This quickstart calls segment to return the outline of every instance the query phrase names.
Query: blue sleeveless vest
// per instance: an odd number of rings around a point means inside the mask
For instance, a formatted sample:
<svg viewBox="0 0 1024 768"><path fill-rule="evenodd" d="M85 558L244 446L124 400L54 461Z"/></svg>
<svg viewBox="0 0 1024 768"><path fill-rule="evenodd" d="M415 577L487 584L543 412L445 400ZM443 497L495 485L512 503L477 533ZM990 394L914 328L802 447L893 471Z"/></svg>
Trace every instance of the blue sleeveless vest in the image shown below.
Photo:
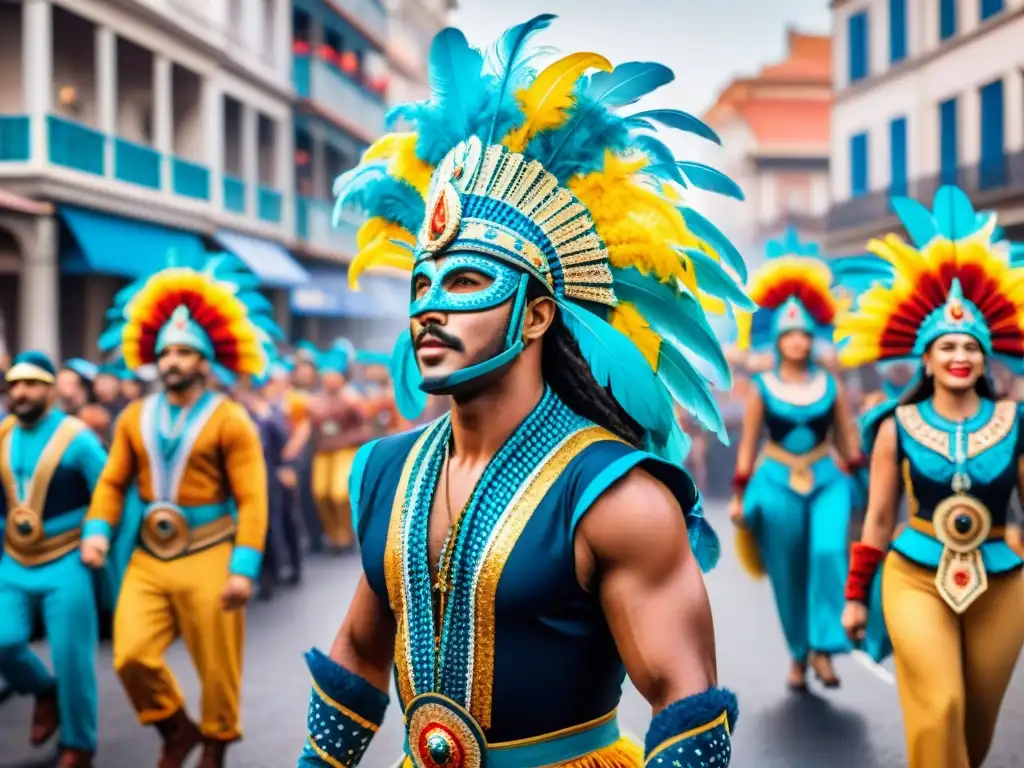
<svg viewBox="0 0 1024 768"><path fill-rule="evenodd" d="M628 445L577 415L550 391L489 465L465 514L454 556L454 581L437 663L434 659L434 629L425 527L451 427L447 416L421 430L379 440L362 447L354 462L351 494L364 570L372 590L395 611L399 628L395 676L403 710L414 696L433 691L453 699L473 714L491 744L535 737L593 721L616 709L625 671L597 598L580 587L575 571L574 532L583 515L605 490L635 467L642 467L671 489L684 511L699 513L699 498L687 473Z"/></svg>

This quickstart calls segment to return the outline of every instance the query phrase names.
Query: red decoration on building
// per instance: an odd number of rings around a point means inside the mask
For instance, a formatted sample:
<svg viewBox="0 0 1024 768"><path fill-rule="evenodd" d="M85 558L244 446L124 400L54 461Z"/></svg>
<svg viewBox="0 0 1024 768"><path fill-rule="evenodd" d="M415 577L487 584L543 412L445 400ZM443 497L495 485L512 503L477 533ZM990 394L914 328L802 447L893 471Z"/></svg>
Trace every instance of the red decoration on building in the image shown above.
<svg viewBox="0 0 1024 768"><path fill-rule="evenodd" d="M310 54L311 50L310 44L306 41L298 40L293 40L292 47L293 54L303 56L307 56Z"/></svg>
<svg viewBox="0 0 1024 768"><path fill-rule="evenodd" d="M338 65L342 71L348 74L354 74L358 68L358 59L353 51L343 51L338 57Z"/></svg>
<svg viewBox="0 0 1024 768"><path fill-rule="evenodd" d="M336 51L328 44L324 43L319 46L318 53L319 58L329 63L336 64L338 56Z"/></svg>

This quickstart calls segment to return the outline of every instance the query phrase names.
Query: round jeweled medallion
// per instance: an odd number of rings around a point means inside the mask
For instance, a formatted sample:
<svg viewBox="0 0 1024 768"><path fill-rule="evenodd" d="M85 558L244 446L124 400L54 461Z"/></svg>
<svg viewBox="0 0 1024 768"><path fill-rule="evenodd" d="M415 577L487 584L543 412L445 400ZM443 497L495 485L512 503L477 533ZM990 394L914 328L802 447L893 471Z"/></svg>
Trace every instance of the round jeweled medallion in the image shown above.
<svg viewBox="0 0 1024 768"><path fill-rule="evenodd" d="M419 696L412 700L406 712L410 757L416 768L483 768L486 755L486 742L481 728L467 711L455 702L441 695L432 693Z"/></svg>
<svg viewBox="0 0 1024 768"><path fill-rule="evenodd" d="M45 537L41 517L33 510L24 506L18 506L10 512L8 518L8 536L22 546L29 546L39 543Z"/></svg>
<svg viewBox="0 0 1024 768"><path fill-rule="evenodd" d="M165 502L155 502L146 509L140 533L142 544L151 554L161 559L172 559L181 555L187 550L191 540L190 526L181 509L175 505Z"/></svg>
<svg viewBox="0 0 1024 768"><path fill-rule="evenodd" d="M956 552L966 553L973 551L987 539L991 531L992 525L991 514L985 505L977 498L964 494L956 494L945 499L936 506L932 521L936 536L945 546Z"/></svg>

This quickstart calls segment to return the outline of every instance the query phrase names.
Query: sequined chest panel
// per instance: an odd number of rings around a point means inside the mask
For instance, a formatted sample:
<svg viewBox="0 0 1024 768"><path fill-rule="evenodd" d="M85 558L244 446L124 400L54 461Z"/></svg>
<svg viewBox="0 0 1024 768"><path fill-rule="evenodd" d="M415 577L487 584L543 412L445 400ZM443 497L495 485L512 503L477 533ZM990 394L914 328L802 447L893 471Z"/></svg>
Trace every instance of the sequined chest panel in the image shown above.
<svg viewBox="0 0 1024 768"><path fill-rule="evenodd" d="M798 383L784 382L773 372L763 374L756 379L764 403L766 428L770 440L793 453L804 453L824 441L832 425L836 393L834 381L828 373L819 370L806 382Z"/></svg>
<svg viewBox="0 0 1024 768"><path fill-rule="evenodd" d="M590 445L610 438L609 433L574 414L549 391L487 466L465 510L452 553L451 586L441 623L440 644L435 646L435 606L428 557L428 523L435 493L451 433L447 416L423 432L407 458L395 496L384 555L384 568L388 597L398 625L396 648L396 679L403 706L423 693L440 693L465 707L485 730L490 727L494 679L496 600L503 569L534 511L571 461Z"/></svg>
<svg viewBox="0 0 1024 768"><path fill-rule="evenodd" d="M898 407L895 413L898 426L901 471L911 514L930 519L936 505L950 495L958 464L962 466L970 482L969 492L983 501L992 512L996 525L1005 522L1006 510L1017 481L1016 460L1020 454L1017 404L1009 401L984 401L980 414L958 426L939 417L929 401Z"/></svg>

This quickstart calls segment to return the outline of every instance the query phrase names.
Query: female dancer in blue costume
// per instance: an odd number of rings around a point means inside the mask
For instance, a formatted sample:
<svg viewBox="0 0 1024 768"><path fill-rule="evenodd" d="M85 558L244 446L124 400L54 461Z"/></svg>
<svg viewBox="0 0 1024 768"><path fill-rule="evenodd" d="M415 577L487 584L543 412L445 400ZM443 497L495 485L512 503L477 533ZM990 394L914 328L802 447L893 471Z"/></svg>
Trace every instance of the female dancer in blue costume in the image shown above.
<svg viewBox="0 0 1024 768"><path fill-rule="evenodd" d="M1024 270L1012 262L1004 243L996 243L994 215L976 214L962 190L944 186L936 195L933 213L914 201L899 197L892 201L913 243L892 234L867 246L889 271L860 298L854 311L838 320L836 334L844 364L859 365L899 358L920 360L919 379L900 396L900 404L880 421L871 457L868 509L862 539L852 549L843 623L853 639L863 640L872 600L871 586L882 564L881 601L895 661L910 768L957 768L982 766L990 747L1001 703L1024 642L1024 581L1021 558L1006 545L1004 527L1012 493L1024 485L1020 459L1024 453L1024 437L1017 403L994 400L985 362L994 356L1018 364L1024 355ZM901 494L907 499L908 522L892 541Z"/></svg>
<svg viewBox="0 0 1024 768"><path fill-rule="evenodd" d="M728 378L728 367L701 304L752 306L719 261L744 277L743 262L724 236L676 196L684 183L739 195L734 183L707 166L679 161L650 132L658 123L714 136L699 120L676 110L652 110L625 117L613 112L672 79L671 70L654 63L627 63L615 68L597 53L572 54L533 75L523 41L553 20L545 14L507 32L487 59L452 28L438 34L429 58L433 100L399 108L418 132L384 136L338 184L339 206L358 205L369 214L351 276L372 264L410 269L410 331L401 335L393 356L396 396L404 415L415 417L428 393L451 395L452 411L415 432L380 439L361 448L352 466L351 497L364 574L329 655L308 654L314 684L301 766L358 764L385 713L392 668L406 727L405 765L459 768L637 768L642 765L729 765L736 697L717 686L711 614L700 570L715 561L718 541L702 516L699 495L681 466L686 442L675 419L674 398L713 431L723 430L715 403L693 359L704 358L719 378ZM621 736L615 714L626 673L655 713L643 748Z"/></svg>
<svg viewBox="0 0 1024 768"><path fill-rule="evenodd" d="M814 338L830 331L836 305L830 293L831 273L813 245L801 244L792 229L782 241L768 243L768 262L752 275L748 292L760 307L740 336L740 346L773 344L778 359L774 370L754 376L738 451L731 516L740 529L741 553L755 551L772 584L782 628L792 657L787 683L792 690L805 690L807 662L826 688L840 685L830 658L850 648L840 622L843 606L841 591L847 564L847 540L851 501L850 480L833 459L833 446L852 465L860 464L858 443L852 420L838 381L811 359ZM763 429L768 439L758 454L758 441Z"/></svg>

